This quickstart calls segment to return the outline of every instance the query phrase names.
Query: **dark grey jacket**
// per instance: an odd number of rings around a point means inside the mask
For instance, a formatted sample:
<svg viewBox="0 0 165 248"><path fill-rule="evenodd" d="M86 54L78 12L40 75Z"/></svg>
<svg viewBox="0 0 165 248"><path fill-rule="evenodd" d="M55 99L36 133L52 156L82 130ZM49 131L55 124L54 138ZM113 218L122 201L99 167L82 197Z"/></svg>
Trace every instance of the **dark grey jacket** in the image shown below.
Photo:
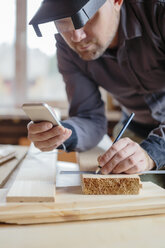
<svg viewBox="0 0 165 248"><path fill-rule="evenodd" d="M56 35L57 45L57 51L59 70L62 74L66 85L66 89L70 105L69 113L70 118L62 123L71 128L73 132L72 136L66 143L68 151L73 150L84 151L96 145L107 131L107 122L104 113L104 104L100 97L99 86L103 87L115 97L121 105L125 117L128 116L132 111L135 112L135 117L130 126L136 132L145 138L141 145L156 163L159 169L165 164L165 0L125 0L121 10L121 17L119 31L119 45L117 51L108 49L99 59L92 61L84 61L73 51L68 46L59 34Z"/></svg>

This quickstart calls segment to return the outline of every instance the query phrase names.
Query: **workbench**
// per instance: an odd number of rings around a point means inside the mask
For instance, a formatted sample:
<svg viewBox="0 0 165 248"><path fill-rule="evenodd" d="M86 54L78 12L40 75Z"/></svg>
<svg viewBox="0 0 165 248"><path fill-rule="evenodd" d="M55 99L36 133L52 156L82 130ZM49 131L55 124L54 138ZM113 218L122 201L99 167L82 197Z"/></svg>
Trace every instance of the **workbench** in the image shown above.
<svg viewBox="0 0 165 248"><path fill-rule="evenodd" d="M164 248L165 246L164 232L165 228L165 214L158 215L153 215L133 217L114 218L108 219L95 220L77 221L46 224L25 225L5 224L0 224L0 247L5 248L33 248L58 247L63 248L67 247L85 248L83 247L107 248L111 247L128 248L150 247ZM6 187L11 184L15 175L19 169L19 166L10 178L4 187Z"/></svg>

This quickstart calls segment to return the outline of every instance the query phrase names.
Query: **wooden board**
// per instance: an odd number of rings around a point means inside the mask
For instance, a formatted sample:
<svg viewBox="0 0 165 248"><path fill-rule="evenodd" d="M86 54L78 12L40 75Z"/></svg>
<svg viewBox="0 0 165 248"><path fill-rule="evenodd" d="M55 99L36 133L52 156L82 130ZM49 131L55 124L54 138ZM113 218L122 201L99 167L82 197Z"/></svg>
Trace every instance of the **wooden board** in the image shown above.
<svg viewBox="0 0 165 248"><path fill-rule="evenodd" d="M40 151L38 156L32 153L28 153L28 154L26 158L23 162L21 166L21 168L17 176L15 181L9 191L7 195L7 202L54 202L55 198L55 176L56 160L57 156L56 152L46 153L41 153ZM50 160L50 156L52 160L50 164L46 162Z"/></svg>
<svg viewBox="0 0 165 248"><path fill-rule="evenodd" d="M81 248L87 247L96 248L144 248L165 248L164 240L165 215L155 215L153 216L148 216L111 219L90 221L81 221L65 223L48 224L40 225L27 225L21 226L4 224L0 225L0 233L1 247L4 248L46 248L44 247L53 248L59 247L62 248L72 248L70 247Z"/></svg>
<svg viewBox="0 0 165 248"><path fill-rule="evenodd" d="M2 158L0 156L0 166L4 164L6 162L10 160L15 157L16 154L14 153L16 152L12 153Z"/></svg>
<svg viewBox="0 0 165 248"><path fill-rule="evenodd" d="M99 147L96 147L90 150L85 152L79 153L78 160L80 168L80 170L89 171L95 171L98 165L98 161L97 160L98 156L104 153L105 151L105 150Z"/></svg>
<svg viewBox="0 0 165 248"><path fill-rule="evenodd" d="M6 198L7 190L3 189L0 189L0 222L10 223L25 224L47 223L58 222L63 222L79 220L101 219L134 216L138 216L153 215L165 213L165 190L158 186L152 183L143 183L143 188L139 195L83 195L80 186L74 187L62 187L56 189L56 202L40 202L10 203L6 202ZM98 153L98 148L86 153L81 153L80 159L86 166L89 162L91 167L96 166ZM45 169L47 165L52 163L51 155L44 161ZM43 162L42 158L37 155L36 156L35 166ZM59 182L61 174L57 174ZM27 157L26 159L31 159ZM84 161L82 158L83 155Z"/></svg>
<svg viewBox="0 0 165 248"><path fill-rule="evenodd" d="M56 203L5 203L5 194L4 190L0 190L0 222L10 223L25 224L45 223L60 222L95 219L114 218L132 216L138 216L151 215L165 213L165 190L154 184L145 182L147 183L143 183L143 191L138 195L131 196L125 195L113 195L109 196L105 195L97 196L99 195L83 195L80 186L76 187L58 188L56 192Z"/></svg>
<svg viewBox="0 0 165 248"><path fill-rule="evenodd" d="M15 156L16 157L4 163L0 166L0 188L4 185L12 173L22 160L25 156L28 150L28 147L24 146L13 146L16 152ZM5 148L5 145L4 146Z"/></svg>
<svg viewBox="0 0 165 248"><path fill-rule="evenodd" d="M100 142L96 147L85 152L82 152L78 154L78 161L80 168L80 170L88 171L91 170L96 170L97 165L98 167L98 162L97 160L98 156L99 156L106 152L105 151L109 149L109 148L112 144L112 142L109 137L108 135L104 135L103 139Z"/></svg>

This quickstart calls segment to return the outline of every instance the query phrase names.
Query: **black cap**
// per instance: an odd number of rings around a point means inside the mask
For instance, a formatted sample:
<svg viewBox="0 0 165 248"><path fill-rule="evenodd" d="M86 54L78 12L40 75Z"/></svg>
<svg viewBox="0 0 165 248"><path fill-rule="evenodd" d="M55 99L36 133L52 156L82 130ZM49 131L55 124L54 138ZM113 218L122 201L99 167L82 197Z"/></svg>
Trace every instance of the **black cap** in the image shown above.
<svg viewBox="0 0 165 248"><path fill-rule="evenodd" d="M29 24L33 26L37 35L42 36L38 26L40 24L57 20L62 19L67 17L71 17L73 24L76 30L77 29L83 27L86 23L97 11L105 2L107 0L44 0L41 4L40 8L38 10L34 16L31 20Z"/></svg>

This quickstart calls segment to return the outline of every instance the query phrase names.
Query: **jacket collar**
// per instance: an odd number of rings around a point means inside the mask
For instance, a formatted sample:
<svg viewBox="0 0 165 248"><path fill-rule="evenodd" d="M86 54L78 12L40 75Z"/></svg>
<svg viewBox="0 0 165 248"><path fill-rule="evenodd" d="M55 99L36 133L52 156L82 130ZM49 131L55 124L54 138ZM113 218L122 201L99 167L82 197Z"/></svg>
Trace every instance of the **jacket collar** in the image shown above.
<svg viewBox="0 0 165 248"><path fill-rule="evenodd" d="M136 16L132 6L131 2L124 0L123 4L121 8L120 17L119 30L118 28L119 36L119 42L118 47L116 53L116 55L111 52L113 51L108 50L107 49L103 55L103 57L110 57L115 58L116 56L121 58L119 59L123 60L125 57L125 52L123 49L125 46L126 41L137 38L142 36L142 28L140 23Z"/></svg>
<svg viewBox="0 0 165 248"><path fill-rule="evenodd" d="M128 0L128 2L125 0L121 8L121 12L119 28L119 42L121 42L124 40L128 40L136 38L142 36L142 29L140 23L135 14L133 7L133 6ZM136 8L136 6L134 5L135 6L134 8Z"/></svg>

